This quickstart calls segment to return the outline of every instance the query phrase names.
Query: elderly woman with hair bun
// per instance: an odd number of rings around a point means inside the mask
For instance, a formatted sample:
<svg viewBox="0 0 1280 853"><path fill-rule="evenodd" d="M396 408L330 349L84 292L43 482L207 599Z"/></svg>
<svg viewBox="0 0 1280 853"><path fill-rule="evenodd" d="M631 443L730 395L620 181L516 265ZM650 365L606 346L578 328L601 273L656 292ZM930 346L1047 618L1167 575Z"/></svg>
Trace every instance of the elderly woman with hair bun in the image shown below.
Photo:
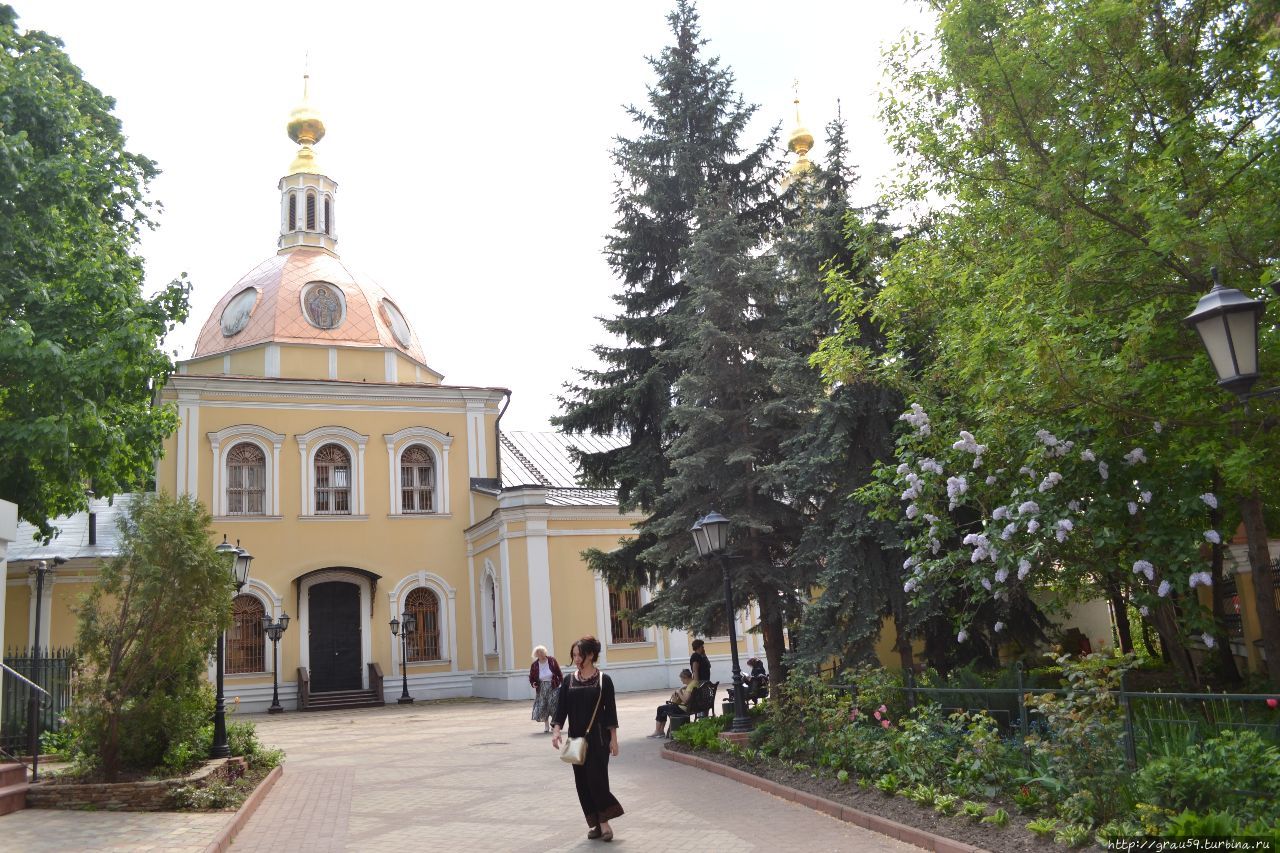
<svg viewBox="0 0 1280 853"><path fill-rule="evenodd" d="M568 737L585 737L587 742L585 764L573 766L576 790L589 830L586 838L608 842L613 840L614 834L609 821L622 815L625 811L611 792L608 773L609 757L619 755L617 731L618 721L613 684L610 678L596 667L601 648L600 642L588 634L573 645L573 661L576 668L563 682L553 723L552 748L560 749L563 725L568 722Z"/></svg>
<svg viewBox="0 0 1280 853"><path fill-rule="evenodd" d="M550 656L545 646L539 645L533 649L533 661L529 673L529 682L535 693L532 714L533 721L544 723L544 733L550 733L550 721L556 712L558 693L562 680L562 672L555 658Z"/></svg>

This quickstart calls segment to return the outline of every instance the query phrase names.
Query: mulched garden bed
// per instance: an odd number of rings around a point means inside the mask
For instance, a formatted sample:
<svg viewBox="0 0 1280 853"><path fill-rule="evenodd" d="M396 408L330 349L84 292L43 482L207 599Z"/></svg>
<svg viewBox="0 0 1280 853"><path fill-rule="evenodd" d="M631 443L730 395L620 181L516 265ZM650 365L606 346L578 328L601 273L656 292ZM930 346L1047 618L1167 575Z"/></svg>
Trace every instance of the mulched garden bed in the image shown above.
<svg viewBox="0 0 1280 853"><path fill-rule="evenodd" d="M756 776L910 826L996 853L1029 853L1053 849L1064 851L1068 848L1036 835L1025 828L1027 817L1016 814L1011 806L1006 806L1011 821L1004 827L976 823L962 816L944 816L902 797L886 795L874 788L861 788L855 782L842 783L833 778L801 772L766 757L750 760L728 753L696 750L677 740L665 743L665 749L686 753L749 773Z"/></svg>

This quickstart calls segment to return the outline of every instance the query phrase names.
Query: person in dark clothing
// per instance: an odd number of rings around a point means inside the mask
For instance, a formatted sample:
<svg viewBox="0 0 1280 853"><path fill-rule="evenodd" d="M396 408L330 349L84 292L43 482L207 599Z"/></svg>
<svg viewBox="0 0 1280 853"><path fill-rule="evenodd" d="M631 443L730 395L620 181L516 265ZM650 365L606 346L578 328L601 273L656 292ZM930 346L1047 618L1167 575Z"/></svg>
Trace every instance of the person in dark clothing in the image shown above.
<svg viewBox="0 0 1280 853"><path fill-rule="evenodd" d="M572 655L577 672L565 678L561 685L553 726L552 746L558 750L561 746L563 725L568 721L568 737L587 737L586 763L573 766L575 784L580 803L589 828L588 838L612 842L613 832L608 821L624 814L623 808L610 791L608 772L609 757L619 755L617 731L618 722L613 683L609 677L595 668L602 645L592 636L587 635L574 644Z"/></svg>
<svg viewBox="0 0 1280 853"><path fill-rule="evenodd" d="M690 659L690 666L695 682L711 681L710 662L704 651L704 641L696 638L692 643L693 653Z"/></svg>

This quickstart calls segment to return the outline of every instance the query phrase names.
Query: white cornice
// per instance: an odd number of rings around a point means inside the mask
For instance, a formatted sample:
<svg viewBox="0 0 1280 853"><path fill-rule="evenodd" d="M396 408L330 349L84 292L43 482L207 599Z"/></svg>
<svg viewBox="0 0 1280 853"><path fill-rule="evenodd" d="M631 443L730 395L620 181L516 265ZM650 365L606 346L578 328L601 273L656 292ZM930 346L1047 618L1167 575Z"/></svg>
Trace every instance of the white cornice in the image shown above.
<svg viewBox="0 0 1280 853"><path fill-rule="evenodd" d="M185 394L198 393L202 398L239 398L262 399L266 398L398 402L450 402L474 409L479 406L492 411L510 392L505 388L485 387L349 382L344 381L271 378L254 378L183 374L169 376L162 396L172 392L185 399Z"/></svg>

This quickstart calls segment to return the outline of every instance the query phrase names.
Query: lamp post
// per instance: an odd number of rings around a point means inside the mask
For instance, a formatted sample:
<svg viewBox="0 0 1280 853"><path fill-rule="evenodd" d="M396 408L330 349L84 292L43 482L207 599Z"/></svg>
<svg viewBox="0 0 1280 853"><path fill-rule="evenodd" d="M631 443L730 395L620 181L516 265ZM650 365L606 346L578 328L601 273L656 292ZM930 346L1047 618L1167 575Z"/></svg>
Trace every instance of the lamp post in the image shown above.
<svg viewBox="0 0 1280 853"><path fill-rule="evenodd" d="M409 693L407 685L407 643L408 635L416 630L416 619L414 615L406 610L402 615L403 622L395 617L389 622L393 637L399 635L401 643L402 695L398 700L398 704L409 704L415 701Z"/></svg>
<svg viewBox="0 0 1280 853"><path fill-rule="evenodd" d="M726 614L731 650L734 691L734 717L731 727L732 732L747 732L751 730L751 723L746 708L737 643L731 580L727 561L724 554L730 520L717 512L713 511L696 522L691 531L700 557L708 560L713 557L718 560L723 576Z"/></svg>
<svg viewBox="0 0 1280 853"><path fill-rule="evenodd" d="M1250 393L1250 389L1259 377L1258 325L1266 303L1250 298L1238 290L1222 286L1217 266L1210 269L1215 285L1198 303L1195 311L1182 322L1197 330L1218 376L1218 385L1236 394L1241 403L1254 399L1280 395L1280 386ZM1267 661L1280 660L1280 616L1275 605L1275 581L1272 570L1262 500L1259 490L1255 487L1250 494L1242 497L1239 504L1247 541L1257 615L1262 632ZM1272 670L1272 682L1280 686L1280 674ZM1280 282L1272 282L1270 286L1280 294Z"/></svg>
<svg viewBox="0 0 1280 853"><path fill-rule="evenodd" d="M268 709L268 713L273 714L283 713L284 708L279 704L278 693L278 643L281 636L287 629L290 619L288 613L282 613L278 620L272 621L271 617L265 614L262 618L263 631L273 644L273 695L272 702Z"/></svg>
<svg viewBox="0 0 1280 853"><path fill-rule="evenodd" d="M224 758L230 756L230 749L227 738L225 712L224 680L225 668L225 631L221 631L218 637L216 652L216 687L215 708L213 717L214 731L210 754L211 758ZM240 547L238 539L235 547L229 544L224 533L224 541L216 546L216 551L228 561L228 568L232 573L237 595L242 590L247 580L253 556L246 550Z"/></svg>

